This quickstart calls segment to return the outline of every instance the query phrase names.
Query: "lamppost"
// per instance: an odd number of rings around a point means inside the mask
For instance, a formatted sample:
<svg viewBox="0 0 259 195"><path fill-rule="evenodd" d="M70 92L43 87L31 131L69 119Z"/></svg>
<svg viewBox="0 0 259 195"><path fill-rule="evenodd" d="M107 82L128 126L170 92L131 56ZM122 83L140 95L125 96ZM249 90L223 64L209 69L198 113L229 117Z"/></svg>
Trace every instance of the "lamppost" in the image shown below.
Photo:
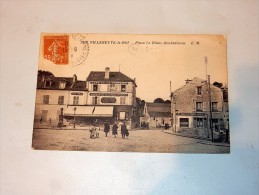
<svg viewBox="0 0 259 195"><path fill-rule="evenodd" d="M74 107L73 111L74 109L74 125L73 126L75 130L76 119L75 121L76 109L78 108Z"/></svg>
<svg viewBox="0 0 259 195"><path fill-rule="evenodd" d="M61 111L60 118L60 122L62 126L63 124L63 108L60 108L60 113Z"/></svg>

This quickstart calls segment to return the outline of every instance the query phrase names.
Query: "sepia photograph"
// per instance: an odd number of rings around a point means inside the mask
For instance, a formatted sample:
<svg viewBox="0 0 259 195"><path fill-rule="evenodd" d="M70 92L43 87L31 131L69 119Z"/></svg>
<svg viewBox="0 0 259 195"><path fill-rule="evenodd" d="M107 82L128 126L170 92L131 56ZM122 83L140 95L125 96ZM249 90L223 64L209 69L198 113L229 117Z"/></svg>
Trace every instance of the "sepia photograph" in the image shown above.
<svg viewBox="0 0 259 195"><path fill-rule="evenodd" d="M42 33L40 39L37 79L32 144L32 148L36 150L98 151L105 152L136 152L159 153L230 153L230 138L228 92L227 49L227 39L225 35L209 35L123 34Z"/></svg>

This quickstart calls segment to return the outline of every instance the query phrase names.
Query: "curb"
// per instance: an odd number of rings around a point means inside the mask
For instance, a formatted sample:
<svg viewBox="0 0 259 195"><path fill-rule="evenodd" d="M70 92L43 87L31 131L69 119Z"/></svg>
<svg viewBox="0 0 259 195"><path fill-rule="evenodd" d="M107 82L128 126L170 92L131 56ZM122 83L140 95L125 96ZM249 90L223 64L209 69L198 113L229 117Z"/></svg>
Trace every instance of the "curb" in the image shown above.
<svg viewBox="0 0 259 195"><path fill-rule="evenodd" d="M212 142L209 140L202 139L196 136L195 137L184 135L174 133L168 132L163 132L165 133L178 136L184 137L191 138L199 140L199 141L196 142L198 143L208 145L220 146L225 147L230 147L230 144L226 143L222 143L222 144L220 143Z"/></svg>

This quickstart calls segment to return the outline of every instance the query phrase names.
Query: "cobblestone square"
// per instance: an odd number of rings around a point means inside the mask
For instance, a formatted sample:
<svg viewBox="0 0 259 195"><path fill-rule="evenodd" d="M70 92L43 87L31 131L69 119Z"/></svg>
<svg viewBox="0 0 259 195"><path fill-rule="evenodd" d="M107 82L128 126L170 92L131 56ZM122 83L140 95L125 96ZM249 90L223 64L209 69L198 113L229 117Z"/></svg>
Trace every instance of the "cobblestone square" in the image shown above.
<svg viewBox="0 0 259 195"><path fill-rule="evenodd" d="M162 130L131 130L128 138L124 139L121 136L120 131L115 139L111 132L110 132L106 138L104 132L100 131L100 137L95 139L90 139L90 135L89 130L68 130L46 129L34 129L32 145L33 149L46 150L57 150L80 151L91 151L124 152L143 152L166 153L230 153L230 147L217 145L213 143L199 140L192 138L183 137L170 134L166 133Z"/></svg>

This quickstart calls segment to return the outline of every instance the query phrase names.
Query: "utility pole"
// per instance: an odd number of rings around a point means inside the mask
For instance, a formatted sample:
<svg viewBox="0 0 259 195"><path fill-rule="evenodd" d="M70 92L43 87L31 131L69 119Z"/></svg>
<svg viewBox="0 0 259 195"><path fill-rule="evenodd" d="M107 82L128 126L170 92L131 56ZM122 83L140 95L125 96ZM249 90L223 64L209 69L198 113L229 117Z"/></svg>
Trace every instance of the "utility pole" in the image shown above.
<svg viewBox="0 0 259 195"><path fill-rule="evenodd" d="M170 96L171 98L172 91L171 84L171 80L170 82Z"/></svg>
<svg viewBox="0 0 259 195"><path fill-rule="evenodd" d="M205 71L206 75L205 76L205 80L206 92L207 96L206 100L208 101L206 101L207 107L206 105L207 109L206 109L207 111L207 127L208 139L210 136L209 137L210 125L210 111L209 106L210 108L209 93L208 78L207 72L207 68L208 60L207 56L204 57L205 63Z"/></svg>
<svg viewBox="0 0 259 195"><path fill-rule="evenodd" d="M208 94L207 92L208 96L208 106L209 110L207 115L208 117L207 116L208 120L207 118L208 122L208 128L210 129L211 133L212 143L214 140L213 132L212 121L212 115L211 100L211 96L210 81L210 75L207 74L207 70L208 58L206 55L204 58L205 62L206 78L207 90ZM209 137L209 130L208 132L208 139Z"/></svg>
<svg viewBox="0 0 259 195"><path fill-rule="evenodd" d="M205 62L205 66L206 76L205 78L207 79L208 74L207 76L207 71L208 57L206 55L204 58Z"/></svg>
<svg viewBox="0 0 259 195"><path fill-rule="evenodd" d="M209 111L210 115L209 119L210 118L209 122L210 126L209 124L211 132L212 143L214 141L213 134L212 119L212 115L211 100L211 96L210 81L210 75L208 75L208 88L209 102Z"/></svg>

